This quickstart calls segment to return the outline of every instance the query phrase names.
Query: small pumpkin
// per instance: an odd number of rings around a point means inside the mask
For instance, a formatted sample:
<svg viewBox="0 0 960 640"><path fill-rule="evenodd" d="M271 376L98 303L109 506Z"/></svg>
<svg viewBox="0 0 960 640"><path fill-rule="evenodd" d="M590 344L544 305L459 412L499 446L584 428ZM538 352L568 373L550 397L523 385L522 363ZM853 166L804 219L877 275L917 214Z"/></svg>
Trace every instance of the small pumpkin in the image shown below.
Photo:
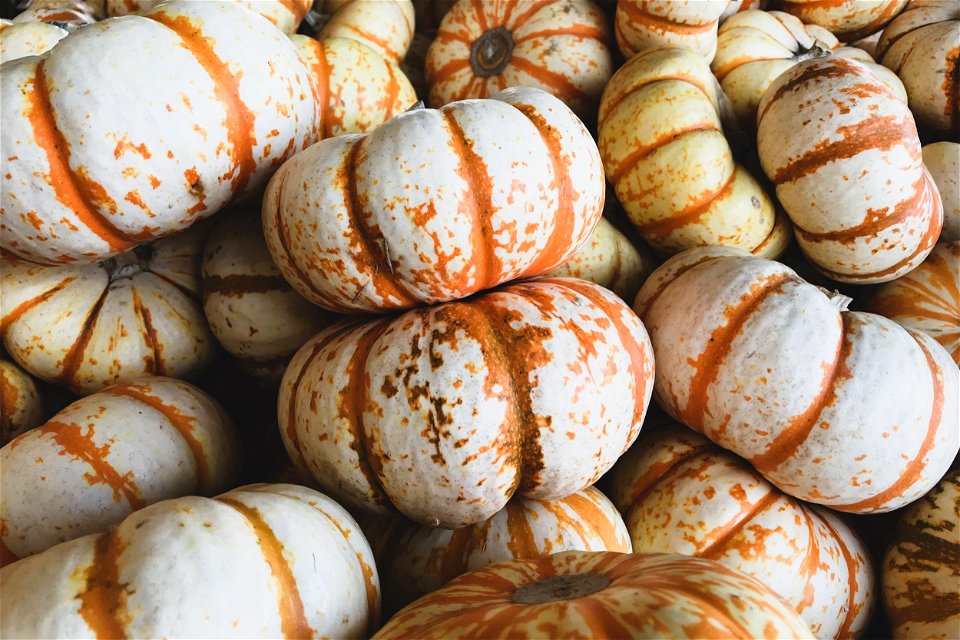
<svg viewBox="0 0 960 640"><path fill-rule="evenodd" d="M195 493L208 495L224 490L234 478L239 454L231 421L213 399L190 384L168 378L144 378L136 381L114 385L92 396L75 401L39 427L21 435L0 449L0 478L5 496L0 506L0 548L4 565L71 539L106 529L131 513L160 500Z"/></svg>
<svg viewBox="0 0 960 640"><path fill-rule="evenodd" d="M782 7L784 11L795 16L805 23L818 25L831 32L839 39L846 42L860 39L879 31L900 13L907 4L907 0L848 0L841 2L824 2L820 0L783 0Z"/></svg>
<svg viewBox="0 0 960 640"><path fill-rule="evenodd" d="M922 155L923 161L937 186L942 200L944 211L944 222L939 241L944 242L960 241L960 143L954 142L939 142L922 146Z"/></svg>
<svg viewBox="0 0 960 640"><path fill-rule="evenodd" d="M371 48L380 56L397 64L401 63L406 55L413 38L415 23L415 12L411 0L319 0L314 8L321 16L321 25L315 37L320 41L330 38L346 38L355 40Z"/></svg>
<svg viewBox="0 0 960 640"><path fill-rule="evenodd" d="M30 0L23 11L13 18L14 23L28 23L32 22L53 23L64 26L68 29L74 29L97 22L101 16L90 3L79 0Z"/></svg>
<svg viewBox="0 0 960 640"><path fill-rule="evenodd" d="M236 2L266 18L279 29L289 35L294 34L307 13L313 4L313 0L219 0ZM125 16L131 14L143 14L160 4L165 0L106 0L106 10L109 17Z"/></svg>
<svg viewBox="0 0 960 640"><path fill-rule="evenodd" d="M454 638L514 638L519 639L551 637L632 638L662 637L677 638L812 638L809 630L796 613L760 582L713 561L676 555L568 551L537 559L500 562L466 574L412 604L396 615L374 636L374 640L415 637L427 640Z"/></svg>
<svg viewBox="0 0 960 640"><path fill-rule="evenodd" d="M22 22L3 27L0 31L0 63L28 56L40 55L53 48L57 43L69 34L66 30L56 25L43 22Z"/></svg>
<svg viewBox="0 0 960 640"><path fill-rule="evenodd" d="M33 379L15 364L6 360L0 360L0 448L14 437L41 424L43 420L43 408L39 392Z"/></svg>
<svg viewBox="0 0 960 640"><path fill-rule="evenodd" d="M79 393L91 393L117 381L148 375L167 375L180 378L196 376L214 357L217 347L201 308L201 263L206 227L195 227L180 234L145 245L96 265L43 266L21 261L0 261L0 307L0 336L7 351L24 368L39 379L59 384Z"/></svg>
<svg viewBox="0 0 960 640"><path fill-rule="evenodd" d="M518 0L496 3L479 0L461 0L446 15L427 53L425 73L431 107L439 107L449 102L471 98L484 98L512 86L536 87L552 93L566 103L581 119L592 123L603 89L613 72L612 38L606 16L592 0L550 0L532 3Z"/></svg>
<svg viewBox="0 0 960 640"><path fill-rule="evenodd" d="M716 52L718 23L730 3L724 0L617 0L615 19L615 36L619 48L624 57L629 58L640 52L665 46L681 46L693 51L709 64Z"/></svg>
<svg viewBox="0 0 960 640"><path fill-rule="evenodd" d="M0 570L0 591L4 604L0 632L5 637L86 637L109 638L186 637L245 638L366 638L377 627L379 614L379 583L370 548L350 514L324 495L304 487L279 483L244 486L214 498L185 497L159 502L125 518L116 528L68 542Z"/></svg>

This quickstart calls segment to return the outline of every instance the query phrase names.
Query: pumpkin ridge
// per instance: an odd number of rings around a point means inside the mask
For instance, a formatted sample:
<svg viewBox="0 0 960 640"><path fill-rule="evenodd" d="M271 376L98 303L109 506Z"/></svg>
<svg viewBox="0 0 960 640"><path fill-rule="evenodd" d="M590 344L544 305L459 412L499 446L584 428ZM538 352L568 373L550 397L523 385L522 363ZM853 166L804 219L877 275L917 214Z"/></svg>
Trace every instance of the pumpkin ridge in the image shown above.
<svg viewBox="0 0 960 640"><path fill-rule="evenodd" d="M563 97L569 100L577 99L588 100L589 96L560 74L552 71L545 67L538 67L515 51L509 63L516 69L522 71L547 86L551 87L557 97Z"/></svg>
<svg viewBox="0 0 960 640"><path fill-rule="evenodd" d="M697 35L708 32L716 28L717 21L713 20L703 23L697 23L691 24L676 22L664 17L648 12L638 3L618 3L617 9L623 8L625 14L631 22L637 22L654 31L660 33L673 32L684 35Z"/></svg>
<svg viewBox="0 0 960 640"><path fill-rule="evenodd" d="M850 61L839 57L832 57L832 65L806 67L797 75L781 85L771 96L767 91L758 111L757 120L758 129L760 123L772 105L779 101L786 94L798 88L802 88L807 81L819 79L832 79L841 78L849 74L857 74L857 65Z"/></svg>
<svg viewBox="0 0 960 640"><path fill-rule="evenodd" d="M893 14L899 11L903 8L895 3L888 3L882 12L865 25L857 29L850 31L844 31L840 34L845 42L852 42L868 36L876 32L890 21L894 17Z"/></svg>
<svg viewBox="0 0 960 640"><path fill-rule="evenodd" d="M528 520L524 513L525 510L521 504L512 500L505 507L507 523L507 547L515 558L535 557L541 553L532 529Z"/></svg>
<svg viewBox="0 0 960 640"><path fill-rule="evenodd" d="M570 36L579 37L583 39L591 39L603 41L605 39L605 35L600 29L582 24L576 24L563 28L543 29L539 31L528 33L514 39L515 46L529 39L550 37L557 36Z"/></svg>
<svg viewBox="0 0 960 640"><path fill-rule="evenodd" d="M695 77L673 74L669 75L658 75L631 86L627 89L622 90L622 92L614 98L602 100L599 120L603 121L628 97L644 88L660 82L671 81L675 81L689 84L701 92L712 105L716 104L716 96L712 97L702 84L699 83ZM638 57L644 54L637 54Z"/></svg>
<svg viewBox="0 0 960 640"><path fill-rule="evenodd" d="M580 616L589 630L592 638L629 638L633 636L630 628L621 623L612 612L616 610L616 606L592 606L590 602L585 599L577 599L570 602L570 606L579 611ZM591 595L597 600L603 600L602 592L595 592Z"/></svg>
<svg viewBox="0 0 960 640"><path fill-rule="evenodd" d="M645 316L647 311L659 298L680 276L698 266L725 258L727 256L710 256L708 255L690 264L685 265L677 269L669 280L664 281L655 293L647 298L645 308L636 311L641 320L645 320Z"/></svg>
<svg viewBox="0 0 960 640"><path fill-rule="evenodd" d="M85 573L85 586L77 597L81 602L78 612L97 638L126 639L125 622L129 622L130 614L126 607L126 601L128 596L127 585L119 581L119 557L127 546L116 530L99 535L94 545L94 555ZM121 615L125 618L122 622Z"/></svg>
<svg viewBox="0 0 960 640"><path fill-rule="evenodd" d="M478 543L483 544L492 522L492 518L460 529L453 530L441 562L440 574L441 580L445 583L469 570L468 560L470 555L477 547Z"/></svg>
<svg viewBox="0 0 960 640"><path fill-rule="evenodd" d="M675 580L671 582L665 583L651 571L637 581L637 586L642 588L646 591L652 591L674 595L678 595L696 603L697 607L703 610L702 618L711 620L717 623L723 622L725 627L719 631L714 625L709 626L710 634L698 633L696 629L684 629L690 638L709 637L747 639L755 637L743 625L735 621L725 604L720 600L709 590L694 591L688 583L690 579L685 576L682 583ZM720 567L725 569L724 573L731 577L740 578L740 573L730 569L723 564L714 569L719 573Z"/></svg>
<svg viewBox="0 0 960 640"><path fill-rule="evenodd" d="M216 294L228 297L239 297L252 293L267 293L277 291L289 291L293 288L281 275L230 274L225 276L215 275L208 276L203 278L203 295L207 296Z"/></svg>
<svg viewBox="0 0 960 640"><path fill-rule="evenodd" d="M659 462L653 465L638 479L631 483L631 489L639 485L643 487L638 491L631 491L631 495L626 498L620 506L620 510L625 513L631 511L644 501L658 486L678 473L677 469L685 463L705 453L711 453L714 447L711 443L704 442L691 448L672 459Z"/></svg>
<svg viewBox="0 0 960 640"><path fill-rule="evenodd" d="M4 314L0 322L0 335L2 335L10 324L17 321L21 316L31 309L47 300L77 280L77 276L71 276L64 279L51 288L39 295L29 300L25 301L9 312Z"/></svg>
<svg viewBox="0 0 960 640"><path fill-rule="evenodd" d="M848 588L847 607L842 624L834 637L840 639L850 638L849 629L862 608L862 603L857 603L856 595L859 590L859 583L856 576L856 571L861 565L851 553L843 537L829 521L818 513L815 509L811 509L807 517L815 516L831 531L841 550L847 569L847 580Z"/></svg>
<svg viewBox="0 0 960 640"><path fill-rule="evenodd" d="M622 549L626 552L631 552L631 547L624 548L622 541L618 539L614 529L595 525L597 523L609 522L609 518L603 513L596 500L594 493L599 491L589 487L581 493L576 493L564 499L564 504L572 509L577 517L570 520L571 524L576 526L581 520L586 523L586 528L601 539L604 547L598 550L617 550ZM580 531L580 535L585 541L587 531ZM628 533L627 542L629 546L630 542ZM557 508L561 505L556 503Z"/></svg>
<svg viewBox="0 0 960 640"><path fill-rule="evenodd" d="M300 23L304 18L307 12L303 2L299 2L298 0L278 0L283 7L289 11L294 16L296 23Z"/></svg>
<svg viewBox="0 0 960 640"><path fill-rule="evenodd" d="M156 271L147 270L144 273L160 279L182 292L185 296L194 301L198 302L202 301L202 295L190 289L170 278Z"/></svg>
<svg viewBox="0 0 960 640"><path fill-rule="evenodd" d="M637 229L641 232L648 235L653 239L663 239L674 231L699 220L709 211L713 203L731 188L740 167L735 163L733 169L730 174L718 188L701 201L693 203L681 210L673 213L669 217L659 220L646 223L642 225L637 225Z"/></svg>
<svg viewBox="0 0 960 640"><path fill-rule="evenodd" d="M469 59L454 59L438 69L434 70L431 66L427 66L424 71L426 80L431 87L438 84L448 81L453 74L465 69L470 68L470 63Z"/></svg>
<svg viewBox="0 0 960 640"><path fill-rule="evenodd" d="M714 122L705 121L696 123L679 130L672 130L668 133L659 137L649 144L635 149L625 158L618 163L619 165L609 178L611 183L616 184L642 160L648 157L661 148L691 133L706 132L713 131L722 133ZM650 224L656 224L662 221L658 221Z"/></svg>
<svg viewBox="0 0 960 640"><path fill-rule="evenodd" d="M92 338L93 330L99 317L99 312L111 290L109 282L104 288L99 297L84 321L81 329L69 351L65 354L60 375L55 378L57 382L74 389L76 381L75 376L77 370L82 362L83 354L89 342Z"/></svg>
<svg viewBox="0 0 960 640"><path fill-rule="evenodd" d="M310 43L315 54L312 61L313 71L310 75L310 84L314 89L316 102L319 113L319 121L317 125L320 140L331 136L329 117L333 115L330 106L333 101L330 95L330 86L331 71L329 63L326 57L327 49L323 42L318 42L316 46Z"/></svg>
<svg viewBox="0 0 960 640"><path fill-rule="evenodd" d="M552 0L540 0L531 3L523 12L515 16L512 16L513 7L520 4L519 2L515 3L509 3L508 11L504 16L502 22L509 30L514 31L521 25L535 15L542 9L550 4Z"/></svg>
<svg viewBox="0 0 960 640"><path fill-rule="evenodd" d="M745 510L741 506L741 510L727 523L717 528L721 531L716 538L704 548L697 550L697 557L701 557L714 560L726 550L725 546L738 534L742 532L744 525L749 522L755 517L776 503L783 496L771 488L768 492ZM815 546L814 542L811 547Z"/></svg>
<svg viewBox="0 0 960 640"><path fill-rule="evenodd" d="M145 370L151 374L159 375L166 370L162 358L162 342L158 338L156 330L153 324L150 311L143 303L134 286L130 286L130 291L133 303L134 312L139 315L143 323L144 332L143 337L146 345L152 353L154 357L145 356Z"/></svg>

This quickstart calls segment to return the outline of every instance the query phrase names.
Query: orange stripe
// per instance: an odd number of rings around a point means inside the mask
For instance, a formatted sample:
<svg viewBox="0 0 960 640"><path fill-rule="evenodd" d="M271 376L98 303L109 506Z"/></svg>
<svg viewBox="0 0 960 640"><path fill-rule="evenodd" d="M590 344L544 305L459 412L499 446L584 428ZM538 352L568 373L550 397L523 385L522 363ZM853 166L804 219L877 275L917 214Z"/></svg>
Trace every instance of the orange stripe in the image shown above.
<svg viewBox="0 0 960 640"><path fill-rule="evenodd" d="M617 185L624 175L631 170L642 160L664 146L680 139L687 134L712 131L723 134L714 122L699 122L678 130L673 130L668 134L658 137L652 143L638 147L621 161L610 177L610 182Z"/></svg>
<svg viewBox="0 0 960 640"><path fill-rule="evenodd" d="M77 597L81 603L78 612L87 624L98 640L118 640L127 638L125 626L131 621L131 616L125 605L129 593L127 583L121 582L119 558L128 545L120 536L116 530L98 536L94 544L94 555L85 573L85 586Z"/></svg>
<svg viewBox="0 0 960 640"><path fill-rule="evenodd" d="M596 39L606 44L607 38L603 30L588 25L580 24L572 24L559 28L544 29L530 33L514 39L514 45L535 38L546 38L558 36L566 36L577 37L587 39Z"/></svg>
<svg viewBox="0 0 960 640"><path fill-rule="evenodd" d="M470 526L453 530L449 541L446 546L440 565L439 574L441 583L446 583L469 570L469 557L476 549L485 547L487 543L487 536L493 520L492 518ZM407 549L392 549L394 553L398 552L403 553Z"/></svg>
<svg viewBox="0 0 960 640"><path fill-rule="evenodd" d="M434 69L433 65L428 64L425 68L425 78L427 83L431 86L449 81L454 74L465 69L470 68L470 60L466 58L452 60L438 69Z"/></svg>
<svg viewBox="0 0 960 640"><path fill-rule="evenodd" d="M847 584L848 588L847 609L840 627L834 637L838 640L844 640L855 637L860 634L850 634L850 628L863 606L863 603L857 603L856 595L859 591L859 584L857 580L857 571L861 563L854 558L840 533L828 520L812 509L809 510L832 532L842 553L847 569Z"/></svg>
<svg viewBox="0 0 960 640"><path fill-rule="evenodd" d="M728 544L752 520L779 500L783 496L777 490L771 489L770 491L754 503L741 503L739 511L727 523L713 530L718 530L715 538L705 547L696 551L695 556L715 560L728 550Z"/></svg>
<svg viewBox="0 0 960 640"><path fill-rule="evenodd" d="M603 122L610 118L610 114L627 98L645 87L661 82L673 81L685 83L691 85L704 95L705 99L713 101L710 94L699 82L697 78L678 75L658 75L646 79L638 84L630 86L628 90L625 90L621 93L602 100L600 117L598 121Z"/></svg>
<svg viewBox="0 0 960 640"><path fill-rule="evenodd" d="M665 483L680 472L682 465L702 454L709 454L715 452L715 447L710 443L704 443L693 447L669 459L659 461L653 464L637 479L630 484L630 492L621 503L616 505L621 512L628 515L632 510L638 508L649 495L661 484Z"/></svg>
<svg viewBox="0 0 960 640"><path fill-rule="evenodd" d="M554 0L540 0L535 2L525 2L526 7L523 12L514 16L511 15L513 6L522 4L519 2L513 2L507 3L510 5L509 10L504 16L503 25L511 31L515 31L520 26L546 6L556 1Z"/></svg>
<svg viewBox="0 0 960 640"><path fill-rule="evenodd" d="M579 521L587 525L589 529L601 539L603 546L603 550L630 553L632 550L630 546L629 535L627 540L620 540L617 534L616 524L609 516L597 503L591 495L586 490L571 495L561 501L571 507L575 512Z"/></svg>
<svg viewBox="0 0 960 640"><path fill-rule="evenodd" d="M646 11L639 2L618 2L618 11L622 8L631 27L636 28L640 25L652 31L663 33L671 32L682 35L697 35L710 32L716 28L718 20L713 20L697 24L688 24L675 22L666 17L656 15Z"/></svg>
<svg viewBox="0 0 960 640"><path fill-rule="evenodd" d="M518 501L512 500L505 506L506 514L507 539L506 544L514 559L524 559L537 557L541 555L535 536L526 515L526 510Z"/></svg>
<svg viewBox="0 0 960 640"><path fill-rule="evenodd" d="M590 96L576 86L564 75L551 71L545 67L539 66L520 56L515 50L509 64L515 69L525 73L539 82L544 86L552 89L551 93L564 100L591 100Z"/></svg>
<svg viewBox="0 0 960 640"><path fill-rule="evenodd" d="M758 112L757 124L758 126L769 109L787 93L797 89L804 93L808 88L804 86L808 81L819 79L830 79L841 78L848 75L861 75L860 67L842 58L831 57L829 64L806 65L801 72L779 87L765 104L763 110Z"/></svg>
<svg viewBox="0 0 960 640"><path fill-rule="evenodd" d="M319 121L318 126L320 133L320 139L330 137L333 123L329 121L334 113L334 101L330 86L332 72L326 56L327 48L324 44L311 39L310 44L314 54L313 69L313 76L316 93L315 97L319 112Z"/></svg>
<svg viewBox="0 0 960 640"><path fill-rule="evenodd" d="M680 276L696 267L706 263L710 263L725 259L732 256L704 256L696 261L675 270L671 279L661 282L661 287L652 295L646 298L646 303L644 308L634 308L637 315L646 323L646 316L650 309L664 292L673 285Z"/></svg>
<svg viewBox="0 0 960 640"><path fill-rule="evenodd" d="M91 309L78 335L70 349L65 355L62 364L62 369L55 381L66 386L75 391L79 389L76 379L76 373L82 363L85 351L93 335L96 324L99 318L99 313L109 293L112 289L108 284L102 291L99 298Z"/></svg>
<svg viewBox="0 0 960 640"><path fill-rule="evenodd" d="M732 187L737 173L740 169L739 165L735 165L727 179L714 191L699 201L689 205L683 209L674 212L667 218L639 225L635 225L638 231L651 241L663 239L673 232L687 225L698 221L709 212L714 202L724 196Z"/></svg>
<svg viewBox="0 0 960 640"><path fill-rule="evenodd" d="M140 317L143 324L144 333L143 334L144 343L150 350L153 357L145 356L146 372L153 375L164 375L165 367L162 356L163 345L153 324L151 312L138 295L135 287L131 286L130 289L134 310Z"/></svg>
<svg viewBox="0 0 960 640"><path fill-rule="evenodd" d="M6 331L10 324L14 323L28 311L47 300L76 280L77 276L71 276L64 279L47 291L35 297L20 304L0 319L0 335Z"/></svg>

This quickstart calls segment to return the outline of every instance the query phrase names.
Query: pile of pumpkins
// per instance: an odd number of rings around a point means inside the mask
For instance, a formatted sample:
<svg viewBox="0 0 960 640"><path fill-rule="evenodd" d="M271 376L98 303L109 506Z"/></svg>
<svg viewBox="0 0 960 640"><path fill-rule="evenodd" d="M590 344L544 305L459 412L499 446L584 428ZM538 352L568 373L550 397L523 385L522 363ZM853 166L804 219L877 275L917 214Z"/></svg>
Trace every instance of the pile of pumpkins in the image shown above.
<svg viewBox="0 0 960 640"><path fill-rule="evenodd" d="M1 216L0 220L0 564L0 637L672 638L951 638L960 634L960 22L956 0L671 0L89 0L31 0L0 27Z"/></svg>

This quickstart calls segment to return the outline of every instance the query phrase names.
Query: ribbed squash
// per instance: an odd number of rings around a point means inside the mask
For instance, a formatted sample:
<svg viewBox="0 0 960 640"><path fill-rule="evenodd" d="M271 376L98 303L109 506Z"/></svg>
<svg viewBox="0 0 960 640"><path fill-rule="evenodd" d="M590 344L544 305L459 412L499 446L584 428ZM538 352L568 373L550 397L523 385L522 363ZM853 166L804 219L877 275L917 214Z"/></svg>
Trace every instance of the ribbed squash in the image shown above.
<svg viewBox="0 0 960 640"><path fill-rule="evenodd" d="M619 50L628 59L636 53L665 46L680 46L692 50L708 63L713 59L717 45L717 32L719 20L729 6L727 0L618 0L615 17L615 35Z"/></svg>
<svg viewBox="0 0 960 640"><path fill-rule="evenodd" d="M739 13L752 10L762 10L766 8L767 0L731 0L726 8L721 15L719 21L721 26L727 20Z"/></svg>
<svg viewBox="0 0 960 640"><path fill-rule="evenodd" d="M937 186L943 203L944 215L943 229L939 238L939 242L950 242L960 240L960 143L954 142L939 142L922 146L922 155L923 161Z"/></svg>
<svg viewBox="0 0 960 640"><path fill-rule="evenodd" d="M13 18L13 23L25 23L32 22L55 23L65 26L70 29L74 29L97 22L103 16L91 4L78 0L30 0L23 11Z"/></svg>
<svg viewBox="0 0 960 640"><path fill-rule="evenodd" d="M301 22L313 4L313 0L219 0L235 2L265 17L278 28L288 35L296 32ZM143 14L166 0L106 0L106 9L108 17L114 17L132 14ZM207 0L194 0L203 2Z"/></svg>
<svg viewBox="0 0 960 640"><path fill-rule="evenodd" d="M43 408L39 392L33 379L15 364L6 360L0 360L0 446L6 445L12 438L41 424L43 420Z"/></svg>
<svg viewBox="0 0 960 640"><path fill-rule="evenodd" d="M0 63L28 56L40 55L53 48L57 43L69 34L66 30L56 25L43 22L21 22L0 28Z"/></svg>
<svg viewBox="0 0 960 640"><path fill-rule="evenodd" d="M415 15L412 0L318 0L315 4L315 10L321 15L323 22L316 36L318 40L333 38L346 38L356 40L372 49L383 58L399 64L405 57L413 38L415 23Z"/></svg>
<svg viewBox="0 0 960 640"><path fill-rule="evenodd" d="M783 10L799 18L802 22L820 26L834 34L838 38L846 42L860 39L879 31L896 16L907 4L907 0L845 0L838 2L818 0L783 0L782 5Z"/></svg>

